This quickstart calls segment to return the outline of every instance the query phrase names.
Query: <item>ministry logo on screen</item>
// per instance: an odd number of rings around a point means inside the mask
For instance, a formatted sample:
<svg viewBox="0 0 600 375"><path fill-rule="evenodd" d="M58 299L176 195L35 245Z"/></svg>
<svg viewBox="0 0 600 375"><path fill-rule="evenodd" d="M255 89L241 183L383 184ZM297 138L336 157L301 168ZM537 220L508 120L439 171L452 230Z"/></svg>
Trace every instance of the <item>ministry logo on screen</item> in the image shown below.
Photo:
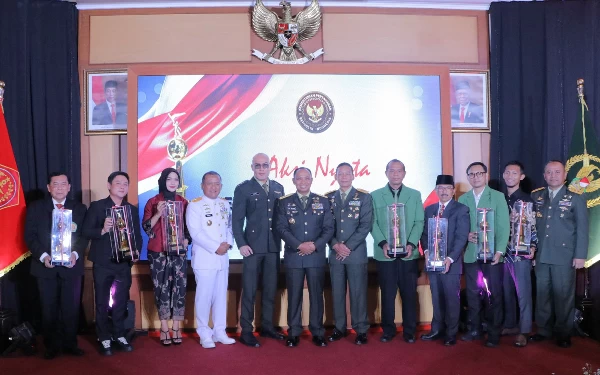
<svg viewBox="0 0 600 375"><path fill-rule="evenodd" d="M314 92L310 92L301 97L297 105L296 116L299 123L305 130L311 133L320 133L326 131L331 125L334 119L335 111L331 99L324 94L316 91Z"/></svg>

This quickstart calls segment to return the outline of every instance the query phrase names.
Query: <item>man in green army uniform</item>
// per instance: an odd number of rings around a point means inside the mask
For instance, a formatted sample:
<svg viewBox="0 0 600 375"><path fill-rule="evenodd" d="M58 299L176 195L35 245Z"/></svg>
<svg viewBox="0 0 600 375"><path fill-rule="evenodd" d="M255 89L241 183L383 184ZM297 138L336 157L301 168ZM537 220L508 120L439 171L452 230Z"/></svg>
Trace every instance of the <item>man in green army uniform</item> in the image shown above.
<svg viewBox="0 0 600 375"><path fill-rule="evenodd" d="M532 191L532 198L536 206L538 237L538 250L536 256L536 313L535 318L538 331L530 337L530 341L537 342L546 340L555 332L559 347L567 348L571 346L570 336L573 328L575 299L575 270L583 267L587 257L588 245L588 215L586 201L579 195L568 191L564 183L566 175L565 166L559 161L550 161L545 166L544 177L548 187Z"/></svg>
<svg viewBox="0 0 600 375"><path fill-rule="evenodd" d="M374 258L377 262L378 277L381 290L381 325L384 333L379 341L386 342L392 341L396 333L395 316L395 299L399 288L402 301L403 337L407 343L414 343L416 330L417 318L416 310L417 298L418 259L420 255L416 246L422 234L424 223L424 210L420 192L406 186L402 183L406 173L404 164L395 158L386 165L387 186L371 192L374 210L374 223L371 233L374 240ZM387 211L388 205L400 203L404 204L406 238L407 242L406 247L408 254L400 259L388 257L388 236Z"/></svg>
<svg viewBox="0 0 600 375"><path fill-rule="evenodd" d="M506 251L510 233L509 212L507 203L503 194L487 186L487 167L482 162L474 162L469 165L466 172L469 182L473 189L460 197L457 201L469 207L471 228L469 235L469 242L464 257L464 269L466 281L467 298L469 311L470 331L462 337L463 342L482 338L481 329L481 315L482 303L480 295L483 288L487 288L483 295L490 297L490 302L487 306L487 310L491 310L490 320L488 324L488 335L485 347L496 347L499 343L503 317L502 295L503 291L503 265L499 264ZM494 219L493 235L495 252L493 260L489 262L477 262L477 246L478 239L477 228L477 208L484 208L493 209ZM480 271L483 275L484 283L479 278Z"/></svg>

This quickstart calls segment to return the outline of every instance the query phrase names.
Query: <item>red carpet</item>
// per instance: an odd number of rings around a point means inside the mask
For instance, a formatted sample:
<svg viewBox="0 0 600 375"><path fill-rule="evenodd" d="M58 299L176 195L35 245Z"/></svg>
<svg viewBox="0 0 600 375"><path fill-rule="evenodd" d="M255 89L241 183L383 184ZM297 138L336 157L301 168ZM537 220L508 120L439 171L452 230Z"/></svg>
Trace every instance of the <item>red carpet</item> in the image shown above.
<svg viewBox="0 0 600 375"><path fill-rule="evenodd" d="M162 347L156 337L138 337L133 343L135 350L131 353L116 352L112 357L101 357L96 350L95 337L89 336L80 337L80 347L87 352L83 357L62 356L50 361L44 360L40 354L30 357L0 358L0 375L70 374L95 375L132 375L136 374L155 375L183 375L187 374L218 375L224 374L239 375L253 374L268 375L322 374L331 375L402 374L461 375L514 374L579 375L583 366L589 362L596 370L600 365L600 343L587 339L575 338L571 349L560 349L552 341L520 349L512 346L512 337L503 338L500 347L493 349L484 348L481 342L467 343L459 341L455 347L446 348L439 341L434 343L419 341L413 345L404 343L399 335L392 342L384 344L378 341L379 333L369 334L369 344L360 347L353 344L354 335L323 348L317 348L311 342L309 337L302 337L299 348L287 348L280 342L259 338L263 345L260 349L249 348L238 343L228 346L218 344L216 349L203 349L195 338L187 336L181 346Z"/></svg>

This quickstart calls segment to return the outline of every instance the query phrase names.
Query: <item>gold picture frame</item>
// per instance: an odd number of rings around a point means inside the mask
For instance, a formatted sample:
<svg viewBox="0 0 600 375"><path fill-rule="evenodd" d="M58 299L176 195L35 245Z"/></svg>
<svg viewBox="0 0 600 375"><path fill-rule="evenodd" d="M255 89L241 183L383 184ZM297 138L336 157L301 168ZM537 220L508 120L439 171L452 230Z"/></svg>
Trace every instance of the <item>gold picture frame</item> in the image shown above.
<svg viewBox="0 0 600 375"><path fill-rule="evenodd" d="M450 82L451 126L452 132L491 132L490 121L491 123L489 87L489 71L456 70L450 71Z"/></svg>
<svg viewBox="0 0 600 375"><path fill-rule="evenodd" d="M128 111L127 102L127 92L128 74L127 69L108 69L104 70L86 70L84 73L84 85L83 106L85 126L85 135L127 134L127 115Z"/></svg>

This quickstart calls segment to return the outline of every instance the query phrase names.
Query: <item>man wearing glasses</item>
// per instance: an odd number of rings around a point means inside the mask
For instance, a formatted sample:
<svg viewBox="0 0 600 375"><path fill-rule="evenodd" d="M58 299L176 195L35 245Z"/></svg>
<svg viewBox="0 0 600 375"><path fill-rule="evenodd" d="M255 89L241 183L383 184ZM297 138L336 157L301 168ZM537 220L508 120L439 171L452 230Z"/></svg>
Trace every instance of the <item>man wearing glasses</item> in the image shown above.
<svg viewBox="0 0 600 375"><path fill-rule="evenodd" d="M242 330L240 342L251 347L259 347L260 344L253 334L253 328L255 297L259 279L262 274L262 299L261 336L281 340L286 339L283 335L275 330L273 321L275 296L277 289L277 280L279 271L281 244L281 239L277 231L273 230L275 207L275 203L279 197L284 196L284 190L281 184L268 178L270 171L270 157L263 153L259 153L253 157L251 166L254 176L238 185L234 192L232 219L233 234L237 245L243 258L242 293L240 322Z"/></svg>
<svg viewBox="0 0 600 375"><path fill-rule="evenodd" d="M503 268L500 263L505 253L509 238L510 230L508 206L503 194L487 186L487 167L482 162L474 162L469 165L467 169L468 180L473 189L461 196L458 201L469 207L470 213L470 230L467 247L464 257L464 267L469 311L470 331L462 337L462 341L470 341L482 338L481 326L482 290L484 298L489 298L486 308L486 316L490 316L487 329L488 335L485 347L495 347L499 344L503 313L502 298L503 288L502 284ZM487 208L493 210L494 220L493 235L495 252L493 260L489 262L477 261L478 224L477 219L477 208ZM480 271L483 275L483 279L479 280Z"/></svg>

